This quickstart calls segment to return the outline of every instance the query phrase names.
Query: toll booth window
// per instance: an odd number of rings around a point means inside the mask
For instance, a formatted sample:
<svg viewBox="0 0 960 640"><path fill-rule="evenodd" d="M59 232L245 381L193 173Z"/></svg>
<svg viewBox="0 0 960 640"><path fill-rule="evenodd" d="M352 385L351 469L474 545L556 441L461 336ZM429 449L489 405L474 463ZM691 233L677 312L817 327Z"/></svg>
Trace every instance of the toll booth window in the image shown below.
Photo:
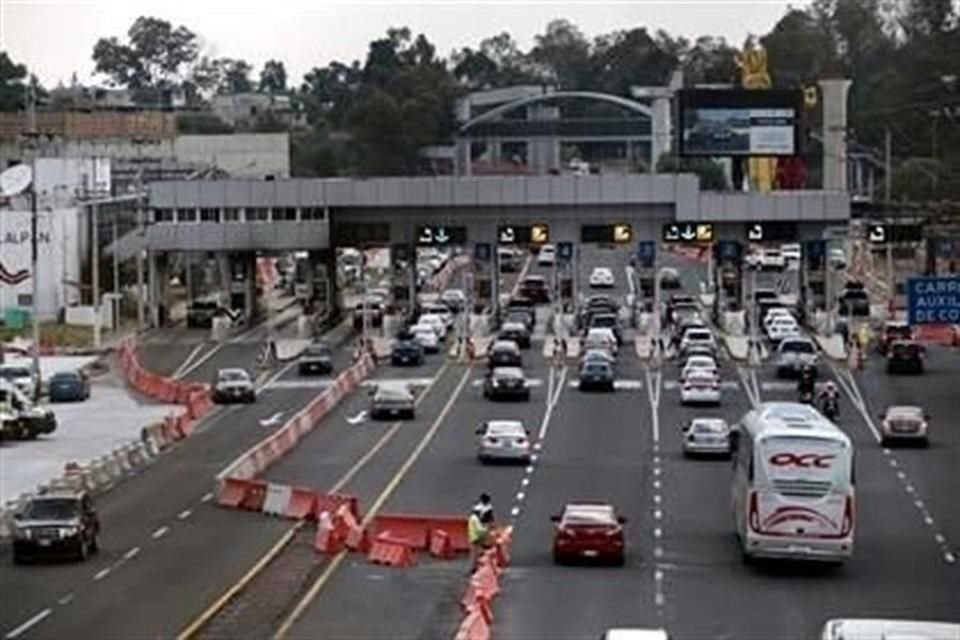
<svg viewBox="0 0 960 640"><path fill-rule="evenodd" d="M177 209L177 222L197 222L197 209L188 208Z"/></svg>
<svg viewBox="0 0 960 640"><path fill-rule="evenodd" d="M241 209L237 208L224 208L222 212L222 218L224 222L236 222L240 221L240 217Z"/></svg>
<svg viewBox="0 0 960 640"><path fill-rule="evenodd" d="M284 207L285 208L274 208L272 211L272 217L273 221L296 221L297 217L297 209Z"/></svg>
<svg viewBox="0 0 960 640"><path fill-rule="evenodd" d="M269 212L268 208L254 207L246 209L246 218L248 222L266 222L269 218Z"/></svg>
<svg viewBox="0 0 960 640"><path fill-rule="evenodd" d="M321 221L325 219L325 213L323 208L317 207L300 208L300 219L303 220Z"/></svg>
<svg viewBox="0 0 960 640"><path fill-rule="evenodd" d="M217 208L202 208L200 211L200 220L203 222L220 222L220 210Z"/></svg>
<svg viewBox="0 0 960 640"><path fill-rule="evenodd" d="M167 208L158 208L153 210L153 219L154 223L172 223L174 220L174 210Z"/></svg>

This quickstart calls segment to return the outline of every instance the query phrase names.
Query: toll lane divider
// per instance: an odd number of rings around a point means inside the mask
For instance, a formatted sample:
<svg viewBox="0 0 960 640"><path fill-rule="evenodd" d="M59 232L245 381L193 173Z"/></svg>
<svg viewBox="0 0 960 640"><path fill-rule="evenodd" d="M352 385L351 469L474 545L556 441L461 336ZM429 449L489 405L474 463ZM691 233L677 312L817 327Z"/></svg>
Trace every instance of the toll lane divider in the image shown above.
<svg viewBox="0 0 960 640"><path fill-rule="evenodd" d="M430 280L429 285L431 291L438 292L446 288L449 282L458 270L470 264L471 260L470 256L461 255L448 261Z"/></svg>
<svg viewBox="0 0 960 640"><path fill-rule="evenodd" d="M261 512L270 515L296 519L315 518L322 512L335 512L344 504L355 516L359 515L357 500L350 496L317 492L312 489L257 480L258 476L293 449L345 396L353 391L375 369L376 363L369 355L365 355L338 376L334 382L276 431L250 448L219 473L215 479L215 497L220 506Z"/></svg>
<svg viewBox="0 0 960 640"><path fill-rule="evenodd" d="M464 616L453 640L489 640L492 636L493 613L492 604L494 600L500 593L499 578L509 565L513 526L494 531L492 546L482 553L472 573L460 602L464 612Z"/></svg>

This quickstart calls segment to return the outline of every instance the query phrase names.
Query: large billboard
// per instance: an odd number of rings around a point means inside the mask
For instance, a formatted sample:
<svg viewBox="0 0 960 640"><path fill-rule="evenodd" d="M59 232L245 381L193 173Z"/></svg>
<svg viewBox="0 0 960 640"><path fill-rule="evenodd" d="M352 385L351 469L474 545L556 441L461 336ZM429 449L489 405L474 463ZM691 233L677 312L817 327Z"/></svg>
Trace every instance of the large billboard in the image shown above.
<svg viewBox="0 0 960 640"><path fill-rule="evenodd" d="M768 90L681 90L678 97L679 110L680 154L686 156L789 156L798 154L802 94L798 91Z"/></svg>

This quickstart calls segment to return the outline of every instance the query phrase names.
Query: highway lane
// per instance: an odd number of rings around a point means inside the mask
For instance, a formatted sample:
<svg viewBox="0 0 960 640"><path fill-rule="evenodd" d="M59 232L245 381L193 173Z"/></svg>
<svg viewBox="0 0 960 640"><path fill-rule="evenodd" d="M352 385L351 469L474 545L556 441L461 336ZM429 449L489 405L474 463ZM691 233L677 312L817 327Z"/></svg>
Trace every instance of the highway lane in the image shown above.
<svg viewBox="0 0 960 640"><path fill-rule="evenodd" d="M889 472L897 476L902 485L900 492L905 495L907 484L914 486L914 495L908 497L918 511L932 520L931 535L942 535L945 542L938 542L945 552L960 556L960 502L957 498L957 489L960 485L960 425L957 418L960 401L958 397L960 374L960 353L948 347L930 345L927 350L926 371L922 376L886 374L883 359L877 354L871 354L867 367L856 375L859 388L867 402L869 413L878 427L881 421L879 417L890 404L915 404L921 406L931 415L930 448L892 447L888 456ZM904 472L904 478L900 479L898 472ZM922 502L922 507L917 507L916 501Z"/></svg>
<svg viewBox="0 0 960 640"><path fill-rule="evenodd" d="M338 415L332 416L300 443L296 450L267 472L266 478L314 488L319 491L335 491L359 498L361 511L367 513L383 490L418 445L428 434L434 422L457 389L463 373L457 365L436 369L435 384L423 392L416 419L412 421L348 423L344 416L357 413L368 405L366 395L361 391L346 399L345 410ZM218 613L201 633L200 637L266 637L273 633L281 616L293 606L293 596L300 592L328 566L329 557L314 552L312 548L314 526L300 528L293 539L240 594ZM209 602L199 602L194 614L199 614Z"/></svg>
<svg viewBox="0 0 960 640"><path fill-rule="evenodd" d="M842 400L840 425L850 434L857 451L857 543L854 557L837 570L802 564L770 563L745 567L734 537L730 501L731 468L728 462L690 461L680 458L680 434L674 429L664 427L665 476L664 581L664 625L676 638L730 637L743 638L788 638L815 637L824 621L831 617L884 616L957 620L957 569L943 560L926 524L921 520L863 419L847 397ZM761 400L795 400L796 391L778 381L771 366L763 366L758 373ZM729 421L739 418L749 405L742 387L720 411ZM667 404L661 406L665 414L662 424L681 422L689 412ZM697 615L690 616L690 606L696 607Z"/></svg>
<svg viewBox="0 0 960 640"><path fill-rule="evenodd" d="M519 639L599 637L609 625L649 625L655 621L654 602L653 512L654 474L653 426L650 400L646 389L619 390L613 394L580 392L566 384L559 397L539 461L515 527L512 565L501 581L502 592L495 606L494 637ZM560 512L565 503L579 500L612 502L629 521L626 526L627 562L623 568L554 566L551 553L553 526L549 516ZM635 357L627 353L621 357L620 378L646 382L644 371Z"/></svg>
<svg viewBox="0 0 960 640"><path fill-rule="evenodd" d="M214 507L209 503L213 476L234 458L282 424L282 419L269 427L260 422L278 414L289 415L319 393L315 388L263 390L256 404L219 408L193 435L132 478L97 500L103 524L102 551L89 562L13 566L7 553L0 564L0 628L5 634L48 607L54 612L35 627L39 637L74 638L122 638L170 635L195 604L208 599L272 541L271 523L251 524L243 515ZM349 356L342 349L335 355L341 368Z"/></svg>
<svg viewBox="0 0 960 640"><path fill-rule="evenodd" d="M543 427L549 395L555 386L537 345L524 354L527 375L535 385L531 402L492 402L484 399L481 392L482 368L474 368L470 373L470 385L457 399L429 446L383 507L384 512L414 513L465 516L482 491L490 493L498 517L503 523L513 521L513 513L522 514L525 495L537 481L535 463L528 465L482 465L477 461L474 428L487 419L520 419L535 438ZM436 638L453 636L462 615L457 601L466 582L467 558L454 562L436 561L421 552L416 568L396 569L379 567L353 556L340 567L290 630L288 638Z"/></svg>

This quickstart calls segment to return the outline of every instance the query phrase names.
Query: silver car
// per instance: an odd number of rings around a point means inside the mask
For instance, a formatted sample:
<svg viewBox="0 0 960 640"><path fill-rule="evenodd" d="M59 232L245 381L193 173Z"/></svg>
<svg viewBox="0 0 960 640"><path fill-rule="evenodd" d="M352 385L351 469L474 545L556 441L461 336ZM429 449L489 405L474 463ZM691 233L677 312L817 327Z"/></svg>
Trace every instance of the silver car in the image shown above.
<svg viewBox="0 0 960 640"><path fill-rule="evenodd" d="M250 403L255 402L256 394L254 383L250 376L245 370L237 368L219 369L213 388L213 400L217 403L245 402Z"/></svg>
<svg viewBox="0 0 960 640"><path fill-rule="evenodd" d="M405 385L378 385L371 392L370 417L374 419L406 418L415 419L415 398L413 392Z"/></svg>
<svg viewBox="0 0 960 640"><path fill-rule="evenodd" d="M483 423L476 431L478 437L477 446L477 456L481 463L497 461L529 462L531 453L531 446L528 433L522 422L514 420L491 420Z"/></svg>
<svg viewBox="0 0 960 640"><path fill-rule="evenodd" d="M777 347L776 367L778 377L797 376L804 367L808 365L812 366L815 372L819 360L816 347L812 341L805 337L797 336L784 338Z"/></svg>
<svg viewBox="0 0 960 640"><path fill-rule="evenodd" d="M690 456L701 454L720 455L729 456L731 452L731 440L729 427L723 418L694 418L691 422L683 427L683 451L685 455Z"/></svg>

